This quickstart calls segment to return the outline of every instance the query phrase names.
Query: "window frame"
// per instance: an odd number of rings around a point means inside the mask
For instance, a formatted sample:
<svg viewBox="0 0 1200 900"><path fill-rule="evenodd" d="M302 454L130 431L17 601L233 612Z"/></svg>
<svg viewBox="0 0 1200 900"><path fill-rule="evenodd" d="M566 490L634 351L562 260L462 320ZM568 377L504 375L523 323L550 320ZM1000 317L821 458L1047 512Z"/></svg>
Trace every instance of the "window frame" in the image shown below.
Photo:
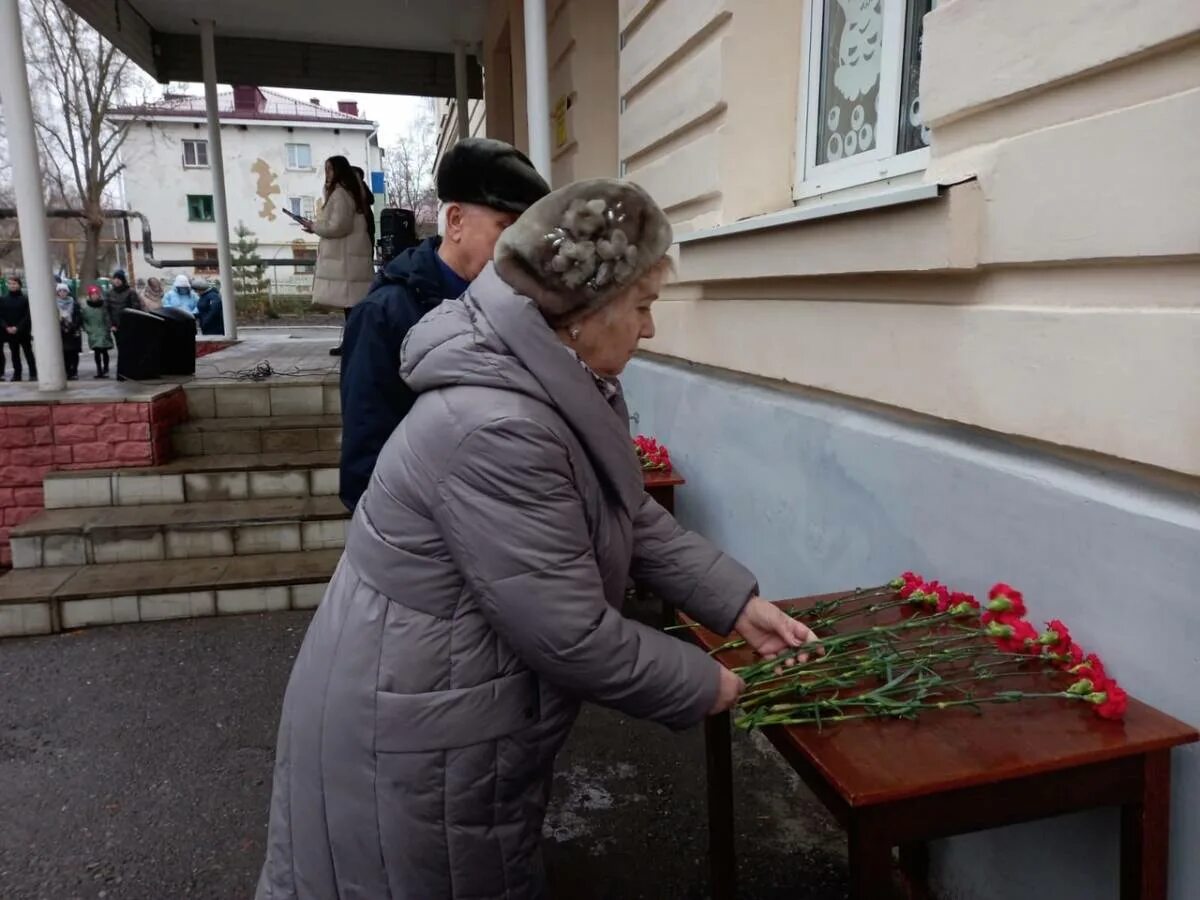
<svg viewBox="0 0 1200 900"><path fill-rule="evenodd" d="M190 169L205 169L210 168L207 139L185 139L182 141L183 147L183 167ZM189 146L192 149L194 162L189 163L187 158ZM204 163L199 162L199 149L203 146Z"/></svg>
<svg viewBox="0 0 1200 900"><path fill-rule="evenodd" d="M883 0L882 53L878 93L880 112L873 149L848 158L818 165L816 161L822 71L824 60L821 54L826 0L807 0L801 44L805 65L801 67L797 119L796 152L793 199L802 200L857 186L875 183L920 171L929 166L929 146L897 154L902 83L905 60L908 0Z"/></svg>
<svg viewBox="0 0 1200 900"><path fill-rule="evenodd" d="M311 220L315 215L315 197L311 195L296 195L287 197L289 209L295 214ZM292 201L299 201L297 204Z"/></svg>
<svg viewBox="0 0 1200 900"><path fill-rule="evenodd" d="M293 245L293 259L312 259L312 265L296 265L293 267L294 275L301 276L310 276L315 274L315 266L317 254L317 247L313 246L297 247Z"/></svg>
<svg viewBox="0 0 1200 900"><path fill-rule="evenodd" d="M286 169L289 171L313 171L314 167L312 163L312 147L311 143L292 142L285 142ZM298 148L303 147L307 148L308 160L308 165L293 164L293 157L292 148Z"/></svg>
<svg viewBox="0 0 1200 900"><path fill-rule="evenodd" d="M219 272L219 260L218 249L214 247L192 247L193 270L197 273L213 274Z"/></svg>
<svg viewBox="0 0 1200 900"><path fill-rule="evenodd" d="M187 213L189 222L195 222L210 223L215 222L215 210L213 204L213 195L191 194L186 194L186 199ZM199 201L199 206L201 213L201 217L197 217L193 215L193 200ZM208 217L203 217L205 200L207 201Z"/></svg>

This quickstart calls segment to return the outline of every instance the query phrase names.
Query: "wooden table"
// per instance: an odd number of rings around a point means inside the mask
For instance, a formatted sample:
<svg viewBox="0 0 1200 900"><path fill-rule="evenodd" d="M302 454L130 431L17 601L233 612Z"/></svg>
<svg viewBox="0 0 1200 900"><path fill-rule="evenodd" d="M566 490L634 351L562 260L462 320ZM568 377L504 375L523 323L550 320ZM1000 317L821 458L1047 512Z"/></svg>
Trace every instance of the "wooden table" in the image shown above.
<svg viewBox="0 0 1200 900"><path fill-rule="evenodd" d="M1200 739L1196 730L1132 698L1124 722L1103 721L1081 703L1050 699L986 706L982 715L962 709L924 713L918 722L883 720L848 722L819 729L813 726L773 727L762 731L845 829L848 835L850 896L856 900L886 898L892 875L892 848L899 847L900 869L912 898L927 898L928 840L1104 806L1121 807L1120 900L1167 900L1171 748ZM734 796L729 714L706 720L710 859L714 900L731 900L735 897ZM1049 676L1021 679L1022 690L1060 690L1063 685ZM718 647L725 640L699 627L685 632L705 649ZM754 655L742 649L720 653L717 659L729 667L745 665ZM835 594L786 602L804 607Z"/></svg>
<svg viewBox="0 0 1200 900"><path fill-rule="evenodd" d="M643 472L645 489L657 502L673 515L674 511L674 498L675 488L684 485L686 481L675 468L667 471L653 471Z"/></svg>

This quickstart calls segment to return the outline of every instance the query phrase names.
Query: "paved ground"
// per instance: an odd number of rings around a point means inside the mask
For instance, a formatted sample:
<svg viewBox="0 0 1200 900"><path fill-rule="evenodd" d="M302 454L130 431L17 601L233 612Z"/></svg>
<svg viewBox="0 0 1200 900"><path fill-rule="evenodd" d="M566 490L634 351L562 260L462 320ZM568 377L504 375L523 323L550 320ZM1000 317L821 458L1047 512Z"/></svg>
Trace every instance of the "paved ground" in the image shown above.
<svg viewBox="0 0 1200 900"><path fill-rule="evenodd" d="M177 898L249 899L261 863L277 716L287 675L310 614L290 613L101 628L50 637L0 641L0 895L6 900L173 900ZM689 900L706 897L703 744L698 730L682 735L589 707L560 760L554 807L547 823L547 866L559 900ZM844 859L841 834L768 749L744 736L735 745L739 784L745 791L738 804L741 896L747 900L830 900L843 897Z"/></svg>

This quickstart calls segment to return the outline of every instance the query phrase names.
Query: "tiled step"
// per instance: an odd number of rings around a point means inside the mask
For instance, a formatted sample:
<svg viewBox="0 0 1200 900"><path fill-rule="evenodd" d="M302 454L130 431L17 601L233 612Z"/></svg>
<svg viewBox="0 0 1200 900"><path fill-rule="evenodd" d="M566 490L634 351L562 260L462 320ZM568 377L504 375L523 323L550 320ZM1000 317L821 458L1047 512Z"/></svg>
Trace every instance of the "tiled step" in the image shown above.
<svg viewBox="0 0 1200 900"><path fill-rule="evenodd" d="M139 506L65 508L44 511L11 531L13 567L28 568L292 552L342 548L349 514L336 496L255 500L217 501Z"/></svg>
<svg viewBox="0 0 1200 900"><path fill-rule="evenodd" d="M95 625L294 609L315 609L340 558L340 549L311 552L15 570L0 578L0 637L46 633Z"/></svg>
<svg viewBox="0 0 1200 900"><path fill-rule="evenodd" d="M182 458L158 467L53 472L46 475L44 483L46 509L111 506L139 506L229 500L317 497L337 495L339 482L337 450L302 453L237 454Z"/></svg>
<svg viewBox="0 0 1200 900"><path fill-rule="evenodd" d="M335 371L331 373L300 375L293 380L275 377L266 382L206 382L202 380L184 385L191 418L237 418L277 416L316 416L341 414L339 380Z"/></svg>
<svg viewBox="0 0 1200 900"><path fill-rule="evenodd" d="M337 450L341 444L341 418L338 414L308 416L262 416L239 418L200 418L176 427L172 435L176 452L183 456L287 452L311 452L321 450Z"/></svg>

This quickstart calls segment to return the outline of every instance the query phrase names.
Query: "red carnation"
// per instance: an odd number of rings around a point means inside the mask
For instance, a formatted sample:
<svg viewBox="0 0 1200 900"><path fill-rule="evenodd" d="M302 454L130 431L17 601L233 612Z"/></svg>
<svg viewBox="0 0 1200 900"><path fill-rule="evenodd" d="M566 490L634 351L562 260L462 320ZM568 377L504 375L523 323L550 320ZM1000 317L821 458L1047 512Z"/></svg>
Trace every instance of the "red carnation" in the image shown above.
<svg viewBox="0 0 1200 900"><path fill-rule="evenodd" d="M1059 620L1055 619L1047 622L1047 631L1040 636L1039 641L1042 645L1056 652L1071 646L1072 640L1068 628Z"/></svg>
<svg viewBox="0 0 1200 900"><path fill-rule="evenodd" d="M949 608L950 602L950 591L936 580L924 586L924 593L927 599L927 604L935 607L938 613L944 612Z"/></svg>
<svg viewBox="0 0 1200 900"><path fill-rule="evenodd" d="M1088 698L1096 704L1095 711L1100 717L1113 720L1123 719L1128 705L1128 695L1115 680L1107 682L1102 690Z"/></svg>
<svg viewBox="0 0 1200 900"><path fill-rule="evenodd" d="M1063 670L1074 671L1074 668L1084 662L1084 656L1082 648L1077 644L1072 642L1065 649L1061 647L1057 648L1051 655L1055 661L1054 662L1055 667Z"/></svg>
<svg viewBox="0 0 1200 900"><path fill-rule="evenodd" d="M1027 611L1023 601L1023 594L1004 583L997 583L989 592L989 600L985 607L990 611L996 613L1007 612L1017 617L1024 617Z"/></svg>
<svg viewBox="0 0 1200 900"><path fill-rule="evenodd" d="M996 623L989 631L996 639L997 646L1003 651L1013 653L1030 653L1037 645L1038 632L1027 620L1018 619L1001 623Z"/></svg>
<svg viewBox="0 0 1200 900"><path fill-rule="evenodd" d="M913 594L923 589L923 582L919 581L906 581L899 590L899 597L906 600L911 598Z"/></svg>
<svg viewBox="0 0 1200 900"><path fill-rule="evenodd" d="M951 594L949 602L949 612L957 616L975 615L980 608L979 602L970 593L955 592Z"/></svg>
<svg viewBox="0 0 1200 900"><path fill-rule="evenodd" d="M1073 674L1089 678L1096 684L1103 684L1107 681L1106 669L1096 654L1092 653L1087 655L1084 661L1072 667L1069 671Z"/></svg>

